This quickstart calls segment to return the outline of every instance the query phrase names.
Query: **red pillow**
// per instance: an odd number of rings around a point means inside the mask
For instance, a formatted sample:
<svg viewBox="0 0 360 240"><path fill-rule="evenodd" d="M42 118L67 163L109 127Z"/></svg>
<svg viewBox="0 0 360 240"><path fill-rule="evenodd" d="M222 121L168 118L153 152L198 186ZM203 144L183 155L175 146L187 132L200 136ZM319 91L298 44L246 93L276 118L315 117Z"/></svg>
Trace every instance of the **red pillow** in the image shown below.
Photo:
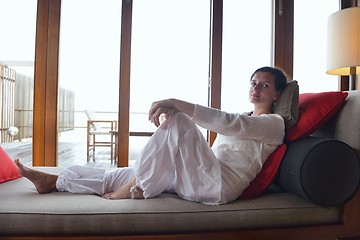
<svg viewBox="0 0 360 240"><path fill-rule="evenodd" d="M13 161L4 150L0 147L0 183L11 180L16 179L21 177L21 176L18 171L18 169L17 167Z"/></svg>
<svg viewBox="0 0 360 240"><path fill-rule="evenodd" d="M265 162L260 172L258 173L253 181L251 181L250 185L244 190L241 196L241 199L248 199L256 197L260 195L271 185L275 178L282 159L285 153L287 147L286 144L281 144L283 145L280 145L273 151Z"/></svg>
<svg viewBox="0 0 360 240"><path fill-rule="evenodd" d="M306 93L300 94L299 99L299 116L298 121L295 126L287 131L285 137L286 141L294 141L301 138L308 136L328 120L338 111L345 101L348 94L347 92L323 92L319 93Z"/></svg>

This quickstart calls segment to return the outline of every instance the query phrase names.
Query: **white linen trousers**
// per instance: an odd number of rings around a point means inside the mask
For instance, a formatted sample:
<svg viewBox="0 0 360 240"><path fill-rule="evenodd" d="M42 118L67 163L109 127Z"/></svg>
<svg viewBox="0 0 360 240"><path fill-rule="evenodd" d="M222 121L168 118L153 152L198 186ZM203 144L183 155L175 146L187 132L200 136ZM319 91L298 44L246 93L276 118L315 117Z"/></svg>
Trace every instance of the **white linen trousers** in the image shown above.
<svg viewBox="0 0 360 240"><path fill-rule="evenodd" d="M66 169L59 175L56 186L59 191L66 191L74 193L91 194L104 195L102 194L114 191L135 178L137 185L141 187L145 198L153 198L165 191L174 191L181 197L188 200L200 202L207 204L221 204L221 168L219 162L197 126L188 116L182 113L176 113L167 120L158 128L145 146L139 158L136 162L134 168L129 167L114 169L99 169L81 166L73 166Z"/></svg>

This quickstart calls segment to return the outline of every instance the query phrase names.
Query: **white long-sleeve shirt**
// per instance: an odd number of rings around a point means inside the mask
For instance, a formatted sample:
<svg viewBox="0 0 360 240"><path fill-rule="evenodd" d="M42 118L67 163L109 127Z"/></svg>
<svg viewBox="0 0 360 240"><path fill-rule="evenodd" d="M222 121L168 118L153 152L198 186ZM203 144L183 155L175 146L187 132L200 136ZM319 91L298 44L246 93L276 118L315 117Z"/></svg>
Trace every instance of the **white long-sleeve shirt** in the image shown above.
<svg viewBox="0 0 360 240"><path fill-rule="evenodd" d="M226 202L233 200L231 198L239 196L242 192L256 176L260 171L264 163L271 153L275 150L278 145L282 144L285 133L284 119L279 115L275 114L266 114L258 116L250 116L247 114L234 114L228 113L215 109L204 107L200 105L196 105L194 111L193 120L199 125L214 132L218 133L212 147L213 151L221 166L223 186L222 187L223 197ZM234 192L234 196L223 196L225 195L230 191Z"/></svg>

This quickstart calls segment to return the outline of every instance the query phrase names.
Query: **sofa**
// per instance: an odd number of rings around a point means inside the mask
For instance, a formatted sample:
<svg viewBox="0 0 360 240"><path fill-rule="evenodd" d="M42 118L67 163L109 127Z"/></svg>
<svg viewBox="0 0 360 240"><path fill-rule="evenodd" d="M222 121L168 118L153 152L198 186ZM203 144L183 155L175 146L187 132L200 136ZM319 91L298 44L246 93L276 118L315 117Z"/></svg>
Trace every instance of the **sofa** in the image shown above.
<svg viewBox="0 0 360 240"><path fill-rule="evenodd" d="M313 125L307 132L292 139L288 136L285 141L287 148L274 177L264 191L257 196L239 199L226 205L210 206L183 200L174 194L164 193L154 199L142 200L120 200L114 201L106 200L94 195L82 195L63 192L55 192L48 194L38 194L31 182L24 178L18 178L0 183L0 239L60 239L67 237L78 239L208 239L360 239L360 201L359 180L360 134L360 91L347 92L343 102L325 111L327 116L316 122L316 130ZM316 93L309 102L309 96L300 97L300 112L299 121L309 122L301 118L309 112L308 107L312 108L311 117L322 110L323 106L317 106L319 102L328 103L334 96L327 96L330 100L318 98ZM58 173L62 170L57 167L37 167L35 169L52 173Z"/></svg>

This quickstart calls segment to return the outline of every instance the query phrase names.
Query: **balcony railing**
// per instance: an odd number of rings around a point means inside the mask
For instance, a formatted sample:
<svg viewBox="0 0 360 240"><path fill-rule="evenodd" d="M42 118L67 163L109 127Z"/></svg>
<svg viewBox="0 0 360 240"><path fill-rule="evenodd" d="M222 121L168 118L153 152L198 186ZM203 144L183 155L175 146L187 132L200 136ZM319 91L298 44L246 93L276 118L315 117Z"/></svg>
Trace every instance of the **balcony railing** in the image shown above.
<svg viewBox="0 0 360 240"><path fill-rule="evenodd" d="M15 79L16 75L15 71L5 66L0 65L0 104L0 143L12 141L12 136L8 134L8 129L14 125L14 111L15 105L14 107L15 91Z"/></svg>

